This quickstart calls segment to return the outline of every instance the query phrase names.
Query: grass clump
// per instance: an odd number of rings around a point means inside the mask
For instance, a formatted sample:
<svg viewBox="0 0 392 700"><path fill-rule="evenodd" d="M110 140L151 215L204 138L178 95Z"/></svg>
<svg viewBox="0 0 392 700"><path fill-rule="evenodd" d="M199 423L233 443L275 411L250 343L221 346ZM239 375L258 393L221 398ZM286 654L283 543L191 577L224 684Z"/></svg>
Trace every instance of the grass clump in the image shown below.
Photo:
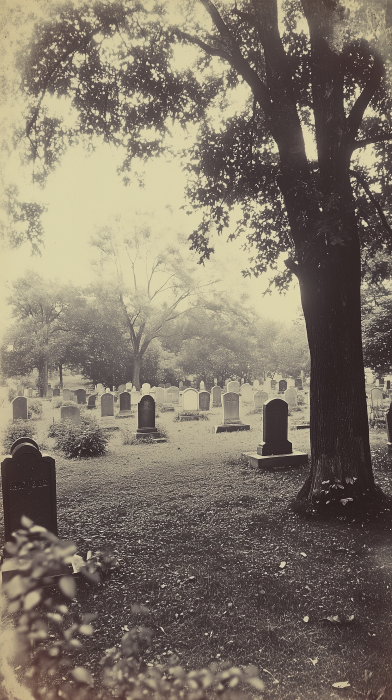
<svg viewBox="0 0 392 700"><path fill-rule="evenodd" d="M68 457L93 457L105 454L109 438L94 419L84 415L80 417L82 422L78 425L69 420L54 422L49 429L48 436L55 439L55 449L61 450Z"/></svg>
<svg viewBox="0 0 392 700"><path fill-rule="evenodd" d="M24 420L20 419L15 421L10 421L6 429L3 439L3 446L6 452L10 454L11 447L14 442L21 437L25 437L34 438L34 434L35 432L29 420Z"/></svg>
<svg viewBox="0 0 392 700"><path fill-rule="evenodd" d="M156 440L148 434L142 437L136 437L135 431L128 428L124 432L122 445L154 444ZM156 430L159 434L161 438L163 438L167 441L169 441L167 430L156 424Z"/></svg>
<svg viewBox="0 0 392 700"><path fill-rule="evenodd" d="M28 404L28 417L34 420L38 420L42 417L43 409L42 403L43 402L38 399L33 399L35 400L30 400Z"/></svg>
<svg viewBox="0 0 392 700"><path fill-rule="evenodd" d="M206 412L200 413L196 413L192 411L182 411L178 413L177 413L174 418L174 422L176 422L180 421L180 417L184 417L184 418L188 417L193 419L194 420L209 420L209 416Z"/></svg>

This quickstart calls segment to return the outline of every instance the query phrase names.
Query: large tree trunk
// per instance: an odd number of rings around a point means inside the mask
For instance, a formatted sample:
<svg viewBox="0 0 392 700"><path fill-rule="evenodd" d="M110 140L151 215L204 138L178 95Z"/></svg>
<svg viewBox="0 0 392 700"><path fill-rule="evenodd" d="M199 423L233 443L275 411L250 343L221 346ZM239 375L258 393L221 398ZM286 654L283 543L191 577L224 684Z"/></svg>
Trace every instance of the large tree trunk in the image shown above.
<svg viewBox="0 0 392 700"><path fill-rule="evenodd" d="M360 274L359 245L355 222L351 220L351 236L347 231L342 244L330 244L321 261L316 254L313 263L304 266L299 276L302 302L306 324L311 358L310 413L311 471L297 498L296 505L308 510L341 510L342 514L353 509L364 510L377 499L379 492L374 483L371 461L361 336Z"/></svg>
<svg viewBox="0 0 392 700"><path fill-rule="evenodd" d="M63 388L63 366L60 362L59 367L59 378L60 388Z"/></svg>
<svg viewBox="0 0 392 700"><path fill-rule="evenodd" d="M140 355L136 355L134 358L133 370L132 383L136 388L139 392L141 387L140 382L140 374L141 368L142 358Z"/></svg>

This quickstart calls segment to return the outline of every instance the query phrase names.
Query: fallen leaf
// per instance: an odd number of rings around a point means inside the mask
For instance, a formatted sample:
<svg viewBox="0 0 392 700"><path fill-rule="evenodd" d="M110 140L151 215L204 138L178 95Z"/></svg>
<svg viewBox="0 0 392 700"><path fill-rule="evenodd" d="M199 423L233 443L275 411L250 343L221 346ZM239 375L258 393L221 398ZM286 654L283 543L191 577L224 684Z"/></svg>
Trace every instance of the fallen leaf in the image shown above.
<svg viewBox="0 0 392 700"><path fill-rule="evenodd" d="M300 552L301 556L306 557L307 557L307 554L303 552Z"/></svg>
<svg viewBox="0 0 392 700"><path fill-rule="evenodd" d="M342 682L337 682L332 684L332 687L339 688L343 688L350 687L350 683L348 681L344 681Z"/></svg>
<svg viewBox="0 0 392 700"><path fill-rule="evenodd" d="M321 619L326 620L336 624L336 623L340 623L340 619L338 615L334 615L336 616L328 616Z"/></svg>
<svg viewBox="0 0 392 700"><path fill-rule="evenodd" d="M286 565L286 562L284 561L282 561L279 566L279 568L283 569Z"/></svg>
<svg viewBox="0 0 392 700"><path fill-rule="evenodd" d="M314 666L318 663L318 657L316 657L313 659L311 658L309 659Z"/></svg>
<svg viewBox="0 0 392 700"><path fill-rule="evenodd" d="M306 624L309 620L309 616L307 615L303 617L303 620Z"/></svg>

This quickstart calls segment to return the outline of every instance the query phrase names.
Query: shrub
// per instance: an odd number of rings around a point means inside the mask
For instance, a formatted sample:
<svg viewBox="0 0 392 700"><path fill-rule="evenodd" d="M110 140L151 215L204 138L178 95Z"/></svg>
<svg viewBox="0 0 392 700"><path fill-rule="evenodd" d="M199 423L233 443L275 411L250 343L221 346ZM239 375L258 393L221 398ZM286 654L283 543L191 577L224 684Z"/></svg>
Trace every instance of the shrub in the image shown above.
<svg viewBox="0 0 392 700"><path fill-rule="evenodd" d="M97 618L95 614L70 614L67 602L76 596L76 580L70 575L61 576L55 583L64 599L59 605L53 593L53 586L45 586L49 577L72 563L77 547L71 542L63 542L43 528L36 526L24 516L15 543L7 543L6 548L10 555L16 557L23 571L23 583L18 575L5 584L3 589L8 599L8 612L16 617L15 645L18 649L17 664L25 666L25 681L34 698L62 698L66 700L85 700L97 697L106 700L114 697L138 700L145 697L154 700L205 700L209 697L231 698L241 686L249 685L260 694L264 688L256 667L239 668L227 666L220 671L215 662L206 669L188 672L179 665L179 659L174 655L164 664L146 664L145 651L151 645L153 632L144 626L135 627L122 636L120 644L107 650L101 662L103 669L102 688L91 690L94 684L91 673L86 667L75 665L74 650L83 647L77 635L90 636L94 631L91 623ZM94 583L100 580L92 558L81 570L81 574ZM0 679L6 694L16 679L10 667L10 674ZM102 571L113 566L113 557L96 557L102 566ZM136 604L130 609L133 614L145 615L150 611L145 606Z"/></svg>
<svg viewBox="0 0 392 700"><path fill-rule="evenodd" d="M52 424L49 429L48 436L55 438L55 448L64 452L67 457L92 457L104 454L109 440L107 436L95 420L82 414L80 425L75 425L71 420L59 421Z"/></svg>
<svg viewBox="0 0 392 700"><path fill-rule="evenodd" d="M11 447L14 442L21 437L25 437L34 438L34 429L30 421L20 419L15 421L10 421L6 429L3 439L3 445L6 453L10 453Z"/></svg>
<svg viewBox="0 0 392 700"><path fill-rule="evenodd" d="M17 393L16 389L11 387L8 391L8 400L11 402L15 397L16 399Z"/></svg>
<svg viewBox="0 0 392 700"><path fill-rule="evenodd" d="M42 403L43 402L38 399L33 399L35 400L30 400L28 404L28 417L33 419L36 420L40 419L42 417L43 409Z"/></svg>

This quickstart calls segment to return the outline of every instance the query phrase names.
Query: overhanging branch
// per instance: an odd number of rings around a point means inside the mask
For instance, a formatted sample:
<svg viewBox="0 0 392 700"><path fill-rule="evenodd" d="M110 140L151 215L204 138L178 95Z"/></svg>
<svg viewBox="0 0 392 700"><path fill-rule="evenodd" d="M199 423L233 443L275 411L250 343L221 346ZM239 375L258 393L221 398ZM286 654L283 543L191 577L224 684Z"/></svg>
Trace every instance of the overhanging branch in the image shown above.
<svg viewBox="0 0 392 700"><path fill-rule="evenodd" d="M348 171L358 182L363 188L372 203L376 209L378 213L383 226L387 231L392 238L392 229L387 220L381 205L371 191L369 186L365 178L361 174L353 170Z"/></svg>

